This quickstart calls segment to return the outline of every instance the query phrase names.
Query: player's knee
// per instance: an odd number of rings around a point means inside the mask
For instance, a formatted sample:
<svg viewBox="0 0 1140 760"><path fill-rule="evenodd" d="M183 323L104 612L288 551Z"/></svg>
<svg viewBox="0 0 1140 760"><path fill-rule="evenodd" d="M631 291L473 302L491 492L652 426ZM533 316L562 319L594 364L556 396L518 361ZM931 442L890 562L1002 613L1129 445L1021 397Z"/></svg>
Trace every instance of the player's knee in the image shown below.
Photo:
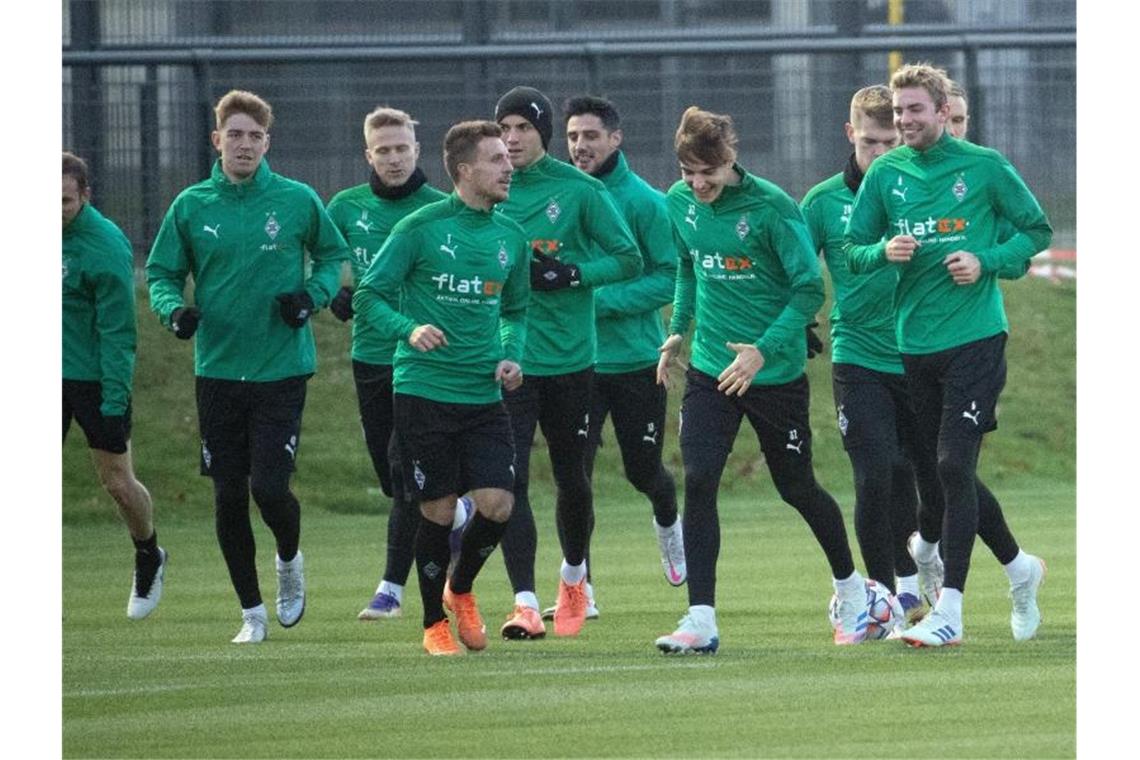
<svg viewBox="0 0 1140 760"><path fill-rule="evenodd" d="M939 453L937 468L939 479L944 486L961 486L973 483L976 476L973 458L962 452L954 450L946 450Z"/></svg>
<svg viewBox="0 0 1140 760"><path fill-rule="evenodd" d="M288 485L288 480L279 478L255 478L250 480L250 491L254 500L260 508L264 509L268 508L272 509L285 504L290 500L291 496Z"/></svg>
<svg viewBox="0 0 1140 760"><path fill-rule="evenodd" d="M787 468L778 475L773 470L773 480L781 499L787 503L797 507L810 501L820 489L812 471L810 465L806 467Z"/></svg>
<svg viewBox="0 0 1140 760"><path fill-rule="evenodd" d="M122 506L129 506L132 501L136 489L135 478L129 468L116 464L99 467L99 478L102 486L115 502Z"/></svg>
<svg viewBox="0 0 1140 760"><path fill-rule="evenodd" d="M507 521L510 517L513 509L514 499L511 492L503 490L490 491L486 496L482 496L477 505L478 511L491 521L502 523Z"/></svg>

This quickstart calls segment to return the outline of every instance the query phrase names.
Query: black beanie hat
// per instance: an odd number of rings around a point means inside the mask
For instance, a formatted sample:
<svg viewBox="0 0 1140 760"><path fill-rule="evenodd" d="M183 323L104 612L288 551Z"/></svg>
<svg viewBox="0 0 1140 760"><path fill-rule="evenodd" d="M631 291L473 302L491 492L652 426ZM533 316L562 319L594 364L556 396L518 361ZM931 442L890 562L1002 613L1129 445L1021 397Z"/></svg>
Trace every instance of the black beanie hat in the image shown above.
<svg viewBox="0 0 1140 760"><path fill-rule="evenodd" d="M533 87L518 86L505 93L496 104L494 118L497 123L508 115L519 115L534 125L540 136L543 148L547 149L553 130L553 110L551 102L543 93Z"/></svg>

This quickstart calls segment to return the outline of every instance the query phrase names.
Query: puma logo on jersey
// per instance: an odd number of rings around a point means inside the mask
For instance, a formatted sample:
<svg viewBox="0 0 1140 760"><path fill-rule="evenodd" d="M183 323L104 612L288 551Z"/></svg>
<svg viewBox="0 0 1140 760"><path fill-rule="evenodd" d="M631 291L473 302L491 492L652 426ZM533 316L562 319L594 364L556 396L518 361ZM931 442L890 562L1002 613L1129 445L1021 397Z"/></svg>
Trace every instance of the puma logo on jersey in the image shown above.
<svg viewBox="0 0 1140 760"><path fill-rule="evenodd" d="M971 402L971 411L962 411L962 417L971 421L977 426L980 424L979 419L981 411L977 409L976 402Z"/></svg>
<svg viewBox="0 0 1140 760"><path fill-rule="evenodd" d="M446 244L440 244L440 251L447 253L455 260L456 256L457 244L452 245L452 234L448 232Z"/></svg>
<svg viewBox="0 0 1140 760"><path fill-rule="evenodd" d="M355 225L363 229L365 233L369 233L372 231L373 223L366 221L362 218L356 220Z"/></svg>
<svg viewBox="0 0 1140 760"><path fill-rule="evenodd" d="M903 186L903 179L901 175L897 179L897 186L891 189L891 194L896 195L904 202L906 202L906 194L909 190L909 188Z"/></svg>
<svg viewBox="0 0 1140 760"><path fill-rule="evenodd" d="M687 210L687 213L684 221L692 226L695 231L697 227L696 208L694 204L690 204Z"/></svg>
<svg viewBox="0 0 1140 760"><path fill-rule="evenodd" d="M220 222L212 228L207 225L203 225L203 231L211 234L216 238L214 239L219 239Z"/></svg>

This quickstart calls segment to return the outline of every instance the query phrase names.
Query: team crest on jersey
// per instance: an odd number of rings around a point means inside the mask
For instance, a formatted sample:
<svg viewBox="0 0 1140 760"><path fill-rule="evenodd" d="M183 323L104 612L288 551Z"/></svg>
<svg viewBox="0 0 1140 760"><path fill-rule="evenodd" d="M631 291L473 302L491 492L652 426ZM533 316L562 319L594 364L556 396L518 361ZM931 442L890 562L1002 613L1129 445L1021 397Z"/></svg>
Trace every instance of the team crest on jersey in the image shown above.
<svg viewBox="0 0 1140 760"><path fill-rule="evenodd" d="M504 240L499 240L498 259L501 268L505 270L507 268L509 261L509 256Z"/></svg>
<svg viewBox="0 0 1140 760"><path fill-rule="evenodd" d="M270 212L264 230L271 240L274 240L280 231L281 227L275 217L274 212Z"/></svg>
<svg viewBox="0 0 1140 760"><path fill-rule="evenodd" d="M952 188L952 193L960 203L968 192L968 188L965 182L962 174L959 174Z"/></svg>
<svg viewBox="0 0 1140 760"><path fill-rule="evenodd" d="M738 221L735 228L736 233L739 239L742 241L746 238L750 230L747 220L746 215L742 215Z"/></svg>
<svg viewBox="0 0 1140 760"><path fill-rule="evenodd" d="M553 225L561 215L561 209L557 201L552 198L546 208L545 213L548 219Z"/></svg>

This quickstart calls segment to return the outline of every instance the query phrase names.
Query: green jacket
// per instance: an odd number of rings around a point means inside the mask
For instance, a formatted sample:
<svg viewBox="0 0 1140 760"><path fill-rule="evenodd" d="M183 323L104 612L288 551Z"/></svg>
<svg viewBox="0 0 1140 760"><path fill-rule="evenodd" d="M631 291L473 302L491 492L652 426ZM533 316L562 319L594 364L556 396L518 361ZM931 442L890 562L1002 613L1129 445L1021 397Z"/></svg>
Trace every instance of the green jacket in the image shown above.
<svg viewBox="0 0 1140 760"><path fill-rule="evenodd" d="M521 362L526 340L526 313L529 294L529 248L524 230L502 214L471 209L454 194L443 200L424 206L399 222L360 282L353 299L356 320L363 321L382 338L395 344L393 380L395 392L443 402L466 404L492 403L501 399L501 389L494 376L498 363L504 359ZM416 325L432 324L443 331L448 344L423 353L406 342Z"/></svg>
<svg viewBox="0 0 1140 760"><path fill-rule="evenodd" d="M509 198L497 207L525 230L530 245L569 264L578 265L581 275L580 286L550 292L532 291L528 308L527 343L522 365L525 373L537 376L568 374L595 364L596 341L594 299L592 288L632 278L642 271L642 258L632 234L602 183L574 167L546 155L530 166L514 170Z"/></svg>
<svg viewBox="0 0 1140 760"><path fill-rule="evenodd" d="M136 334L133 256L129 241L119 228L90 204L85 204L62 232L62 359L64 380L100 381L102 392L101 413L105 416L120 416L125 414L131 394L136 347Z"/></svg>
<svg viewBox="0 0 1140 760"><path fill-rule="evenodd" d="M622 152L618 150L617 163L611 172L599 177L611 194L619 211L633 233L643 258L644 270L643 276L594 289L597 337L596 371L605 374L624 373L655 365L658 359L658 349L665 339L661 310L672 298L677 266L666 202L664 194L652 187L630 169Z"/></svg>
<svg viewBox="0 0 1140 760"><path fill-rule="evenodd" d="M871 165L857 195L844 238L848 269L859 274L885 267L897 269L900 277L894 300L897 311L896 336L902 354L929 354L1009 331L998 281L1001 270L1017 271L1032 256L1049 245L1053 231L1041 207L1009 162L999 152L944 135L925 152L902 146L880 157ZM961 250L976 254L983 268L979 281L967 286L955 285L942 260L950 253ZM912 260L903 265L887 263L883 238L909 234L921 243ZM1002 220L1008 221L1017 232L1008 238Z"/></svg>
<svg viewBox="0 0 1140 760"><path fill-rule="evenodd" d="M200 377L261 382L314 373L317 364L311 321L296 330L283 321L276 295L305 289L318 309L326 306L338 288L340 264L349 258L348 247L313 190L304 184L273 173L264 159L250 182L231 184L216 161L211 177L182 191L174 200L161 225L146 266L152 309L169 328L174 310L185 305L183 292L188 274L194 276L194 301L202 313L195 339L195 372Z"/></svg>
<svg viewBox="0 0 1140 760"><path fill-rule="evenodd" d="M332 221L345 238L353 254L351 261L354 283L358 283L381 248L396 223L420 207L448 197L446 193L425 184L403 198L392 200L379 197L372 190L369 184L365 183L339 192L332 198L327 209ZM391 365L396 343L383 340L361 320L354 319L352 327L352 346L351 355L354 360L380 365Z"/></svg>
<svg viewBox="0 0 1140 760"><path fill-rule="evenodd" d="M725 342L753 343L764 357L764 365L753 380L753 385L775 385L790 382L804 373L806 358L805 328L825 299L819 264L806 225L794 200L773 183L734 167L741 179L740 185L726 186L712 205L699 202L684 181L676 182L666 194L679 258L670 333L684 335L695 318L691 366L715 378L736 358Z"/></svg>

